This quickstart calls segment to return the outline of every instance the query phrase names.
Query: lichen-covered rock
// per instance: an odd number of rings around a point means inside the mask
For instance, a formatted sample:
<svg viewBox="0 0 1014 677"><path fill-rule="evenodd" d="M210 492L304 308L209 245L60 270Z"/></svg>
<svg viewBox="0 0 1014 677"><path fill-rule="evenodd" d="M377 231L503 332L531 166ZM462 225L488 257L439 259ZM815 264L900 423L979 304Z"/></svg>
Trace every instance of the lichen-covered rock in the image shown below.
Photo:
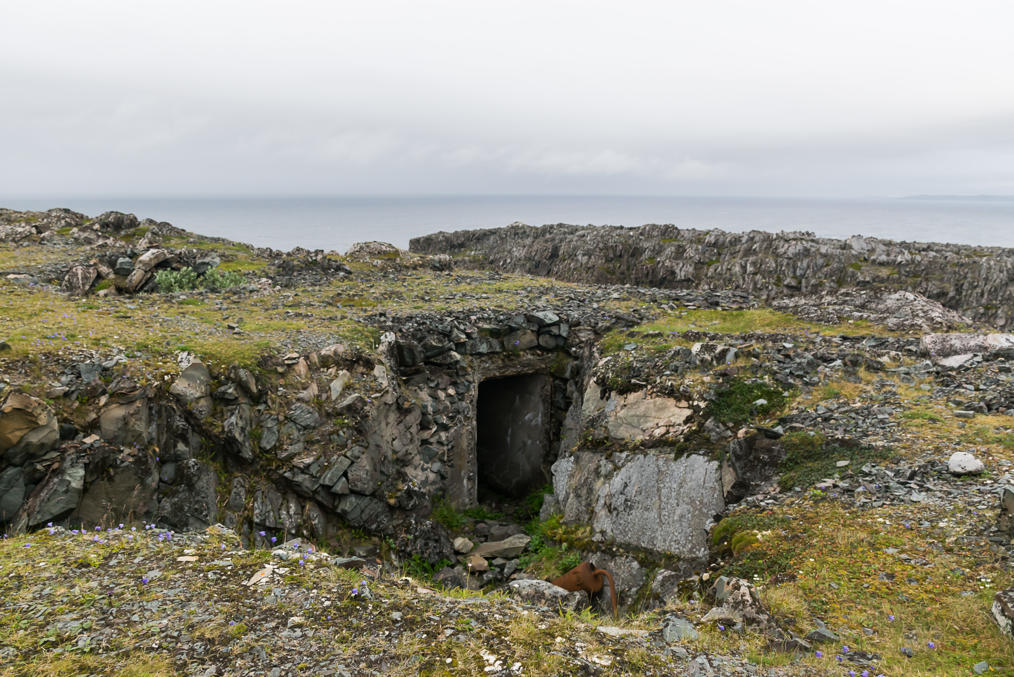
<svg viewBox="0 0 1014 677"><path fill-rule="evenodd" d="M431 520L422 520L411 518L398 529L399 536L396 541L396 546L399 551L409 556L416 556L432 565L436 565L443 561L449 562L454 560L455 556L454 548L446 529L441 525Z"/></svg>
<svg viewBox="0 0 1014 677"><path fill-rule="evenodd" d="M512 594L523 602L565 612L575 612L588 606L588 599L586 594L578 591L572 592L567 591L547 581L532 579L523 579L510 582L509 587Z"/></svg>
<svg viewBox="0 0 1014 677"><path fill-rule="evenodd" d="M741 578L718 577L710 592L716 605L701 619L704 623L725 623L745 626L756 629L765 630L774 628L775 624L770 614L764 607L753 585Z"/></svg>
<svg viewBox="0 0 1014 677"><path fill-rule="evenodd" d="M375 241L365 241L352 244L346 252L345 256L350 259L355 260L386 259L396 259L401 255L402 251L393 245L385 242Z"/></svg>
<svg viewBox="0 0 1014 677"><path fill-rule="evenodd" d="M605 399L599 386L594 381L589 384L584 397L583 415L586 427L595 428L600 421L609 437L619 440L638 441L675 438L688 430L688 422L695 412L687 402L678 402L665 396L654 396L643 390L625 394L610 393Z"/></svg>
<svg viewBox="0 0 1014 677"><path fill-rule="evenodd" d="M125 288L131 292L136 292L141 290L149 281L152 278L155 268L167 261L172 257L172 253L165 249L150 249L139 257L135 262L133 270L127 278L124 284Z"/></svg>
<svg viewBox="0 0 1014 677"><path fill-rule="evenodd" d="M989 334L977 333L945 333L943 334L930 334L922 337L920 344L921 350L935 360L939 360L953 356L978 354L989 355L1002 354L1006 356L1014 357L1014 334L994 333Z"/></svg>
<svg viewBox="0 0 1014 677"><path fill-rule="evenodd" d="M512 558L518 556L527 546L531 539L531 537L525 534L516 534L499 541L492 541L479 544L472 552L473 554L488 558L502 557L506 559Z"/></svg>
<svg viewBox="0 0 1014 677"><path fill-rule="evenodd" d="M948 471L952 474L957 476L979 474L983 472L985 468L983 462L970 453L961 451L952 453L948 460Z"/></svg>
<svg viewBox="0 0 1014 677"><path fill-rule="evenodd" d="M92 223L96 227L118 233L133 229L139 226L139 222L138 217L131 213L124 213L116 211L108 211L96 217Z"/></svg>
<svg viewBox="0 0 1014 677"><path fill-rule="evenodd" d="M991 609L992 616L1004 634L1014 640L1014 589L1007 589L996 593Z"/></svg>
<svg viewBox="0 0 1014 677"><path fill-rule="evenodd" d="M61 285L62 290L74 295L81 296L87 294L98 275L98 271L95 266L83 265L78 265L70 268L66 274Z"/></svg>
<svg viewBox="0 0 1014 677"><path fill-rule="evenodd" d="M825 293L815 297L790 297L773 301L772 307L790 312L804 320L829 324L839 324L845 322L866 321L881 325L895 331L936 331L954 329L973 324L970 319L938 302L917 293L905 290L890 292L880 290L844 289L831 293Z"/></svg>

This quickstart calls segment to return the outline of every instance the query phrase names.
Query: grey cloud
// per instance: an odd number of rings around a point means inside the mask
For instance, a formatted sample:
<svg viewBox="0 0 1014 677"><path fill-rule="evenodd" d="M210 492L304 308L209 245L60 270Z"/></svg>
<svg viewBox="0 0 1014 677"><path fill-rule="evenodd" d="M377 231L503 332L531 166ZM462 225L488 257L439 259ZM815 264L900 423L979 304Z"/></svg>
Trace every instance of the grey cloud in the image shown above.
<svg viewBox="0 0 1014 677"><path fill-rule="evenodd" d="M950 2L923 2L916 14L903 3L862 1L832 7L804 1L681 3L533 2L498 6L451 0L425 4L387 0L370 3L181 2L157 6L120 0L5 3L0 9L0 147L0 183L5 194L59 192L152 193L305 192L577 192L786 195L893 195L914 192L1014 192L1014 43L1007 34L1014 7L1003 2L977 2L975 11L956 12Z"/></svg>

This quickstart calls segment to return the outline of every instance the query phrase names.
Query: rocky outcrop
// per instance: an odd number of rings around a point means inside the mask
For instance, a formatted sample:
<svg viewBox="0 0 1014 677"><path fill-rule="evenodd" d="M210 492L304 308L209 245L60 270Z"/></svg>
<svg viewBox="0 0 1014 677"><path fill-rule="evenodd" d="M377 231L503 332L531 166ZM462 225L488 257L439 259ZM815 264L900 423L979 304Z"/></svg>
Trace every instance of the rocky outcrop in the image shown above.
<svg viewBox="0 0 1014 677"><path fill-rule="evenodd" d="M35 459L50 450L59 440L59 427L52 410L41 401L29 395L19 392L11 392L0 405L0 467L8 465L20 465L29 460Z"/></svg>
<svg viewBox="0 0 1014 677"><path fill-rule="evenodd" d="M72 228L82 225L86 219L85 215L62 208L51 209L44 212L23 212L0 207L0 241L17 242L34 238L41 238L56 230L66 228Z"/></svg>
<svg viewBox="0 0 1014 677"><path fill-rule="evenodd" d="M582 414L586 431L598 430L616 440L651 442L656 440L677 439L691 427L694 408L688 403L675 401L668 397L654 396L643 390L626 394L610 393L605 398L602 389L593 381L584 395Z"/></svg>
<svg viewBox="0 0 1014 677"><path fill-rule="evenodd" d="M1014 358L1014 334L951 333L925 335L921 338L920 345L922 352L939 362L951 358L977 354L989 357L997 357Z"/></svg>
<svg viewBox="0 0 1014 677"><path fill-rule="evenodd" d="M462 264L547 276L575 282L622 283L669 288L731 288L747 291L766 301L797 295L812 297L849 288L915 292L973 320L999 328L1014 327L1014 249L947 244L899 242L859 236L839 241L800 232L767 233L763 232L729 233L718 230L683 229L670 225L648 225L637 228L549 225L538 228L516 223L505 228L437 233L411 240L411 252L450 255Z"/></svg>
<svg viewBox="0 0 1014 677"><path fill-rule="evenodd" d="M960 313L922 295L908 291L876 291L860 289L842 289L832 293L824 293L816 297L807 297L794 296L773 301L771 307L789 312L804 320L829 324L862 321L878 324L894 331L939 331L971 326L974 322Z"/></svg>

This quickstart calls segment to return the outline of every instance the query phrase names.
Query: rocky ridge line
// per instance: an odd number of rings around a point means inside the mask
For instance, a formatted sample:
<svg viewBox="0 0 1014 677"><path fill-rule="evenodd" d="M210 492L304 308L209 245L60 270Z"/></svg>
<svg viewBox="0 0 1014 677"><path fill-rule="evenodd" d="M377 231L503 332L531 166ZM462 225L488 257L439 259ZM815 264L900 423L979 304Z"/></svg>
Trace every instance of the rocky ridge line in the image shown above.
<svg viewBox="0 0 1014 677"><path fill-rule="evenodd" d="M441 232L410 240L411 252L450 255L462 264L551 277L574 282L623 283L666 288L730 288L748 292L765 302L798 295L810 297L848 288L917 292L978 322L1005 329L1014 326L1014 249L933 243L900 242L857 236L844 240L817 237L809 232L755 232L735 233L652 224L639 227L549 225L538 227L515 223L503 228Z"/></svg>

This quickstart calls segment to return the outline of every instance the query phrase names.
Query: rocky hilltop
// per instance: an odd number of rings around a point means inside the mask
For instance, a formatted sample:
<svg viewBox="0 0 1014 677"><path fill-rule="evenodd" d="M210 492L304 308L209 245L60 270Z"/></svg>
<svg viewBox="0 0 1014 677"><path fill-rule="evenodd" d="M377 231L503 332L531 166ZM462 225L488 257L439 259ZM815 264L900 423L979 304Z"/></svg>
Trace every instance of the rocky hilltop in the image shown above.
<svg viewBox="0 0 1014 677"><path fill-rule="evenodd" d="M1014 249L933 243L901 242L857 236L844 240L821 238L805 232L772 233L756 231L741 233L680 228L672 225L646 225L638 228L553 225L538 227L514 224L505 228L443 232L412 239L410 249L416 253L452 255L467 265L517 273L526 273L575 282L626 284L677 289L734 289L747 291L763 302L799 295L809 297L849 288L917 292L984 325L1005 329L1014 328Z"/></svg>
<svg viewBox="0 0 1014 677"><path fill-rule="evenodd" d="M345 252L259 249L131 215L0 211L0 663L5 674L331 674L641 674L752 675L1009 673L1013 669L1014 577L1014 335L967 329L984 321L911 289L873 285L775 297L747 289L576 283L482 268L477 257L404 252L384 243L362 243ZM593 599L548 583L583 560L607 569L615 580L620 618L612 620L608 593Z"/></svg>

